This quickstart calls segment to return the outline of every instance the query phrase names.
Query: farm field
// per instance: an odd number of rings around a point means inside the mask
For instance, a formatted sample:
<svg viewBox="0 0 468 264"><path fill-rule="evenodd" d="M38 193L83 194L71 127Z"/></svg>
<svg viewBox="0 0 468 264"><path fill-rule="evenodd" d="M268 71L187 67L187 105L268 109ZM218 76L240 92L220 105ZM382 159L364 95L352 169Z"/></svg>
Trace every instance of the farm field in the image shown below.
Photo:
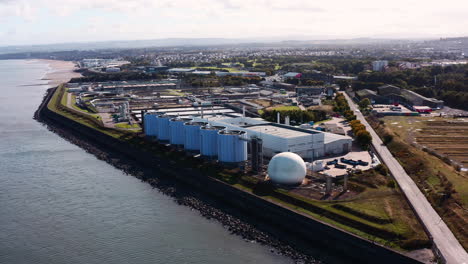
<svg viewBox="0 0 468 264"><path fill-rule="evenodd" d="M468 169L468 120L436 117L416 117L388 116L383 119L386 125L394 131L403 139L409 143L413 143L422 148L426 148L434 151L443 157L445 156L461 166Z"/></svg>
<svg viewBox="0 0 468 264"><path fill-rule="evenodd" d="M447 156L464 167L468 167L468 122L456 120L445 120L431 119L424 122L425 126L416 134L416 143L434 150L440 154Z"/></svg>

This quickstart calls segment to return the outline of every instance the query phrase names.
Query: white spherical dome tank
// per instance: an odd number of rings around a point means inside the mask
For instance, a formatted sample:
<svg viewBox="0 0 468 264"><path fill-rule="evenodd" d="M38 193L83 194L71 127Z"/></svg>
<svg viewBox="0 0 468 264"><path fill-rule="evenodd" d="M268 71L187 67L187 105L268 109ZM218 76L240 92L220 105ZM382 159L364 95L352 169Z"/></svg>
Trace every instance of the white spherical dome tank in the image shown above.
<svg viewBox="0 0 468 264"><path fill-rule="evenodd" d="M302 158L298 155L294 153L290 152L284 152L274 156L269 163L268 168L268 175L271 180L276 183L283 184L293 185L294 184L301 184L304 179L306 175L306 167L305 163Z"/></svg>

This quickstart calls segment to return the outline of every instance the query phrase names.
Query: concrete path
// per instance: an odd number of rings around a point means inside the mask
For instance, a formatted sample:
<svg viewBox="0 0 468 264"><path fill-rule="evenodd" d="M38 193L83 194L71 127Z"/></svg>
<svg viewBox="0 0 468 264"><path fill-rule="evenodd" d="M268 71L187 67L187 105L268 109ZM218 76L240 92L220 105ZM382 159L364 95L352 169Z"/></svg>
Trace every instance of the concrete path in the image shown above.
<svg viewBox="0 0 468 264"><path fill-rule="evenodd" d="M68 92L66 92L67 94L67 107L69 108L73 108L72 105L72 94Z"/></svg>
<svg viewBox="0 0 468 264"><path fill-rule="evenodd" d="M380 156L382 160L387 166L407 198L415 210L416 213L422 221L423 224L428 231L436 247L443 259L450 264L468 264L468 255L467 253L441 218L433 208L421 191L399 163L393 156L366 120L355 104L345 92L344 94L351 108L355 113L357 117L366 127L372 136L372 143L375 149Z"/></svg>
<svg viewBox="0 0 468 264"><path fill-rule="evenodd" d="M257 109L262 109L263 107L263 106L256 104L252 102L248 102L248 101L244 99L240 99L242 100L238 100L242 103L248 105Z"/></svg>

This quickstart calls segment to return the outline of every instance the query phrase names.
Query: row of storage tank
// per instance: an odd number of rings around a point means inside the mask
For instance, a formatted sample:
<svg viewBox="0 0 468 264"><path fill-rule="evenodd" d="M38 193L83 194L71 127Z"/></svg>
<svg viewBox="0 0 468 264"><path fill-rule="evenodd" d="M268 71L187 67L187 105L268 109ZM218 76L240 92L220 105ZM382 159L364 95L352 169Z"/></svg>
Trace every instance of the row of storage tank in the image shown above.
<svg viewBox="0 0 468 264"><path fill-rule="evenodd" d="M155 113L145 113L143 117L145 135L156 138L162 142L167 142L173 145L179 146L183 146L185 150L192 152L199 153L203 156L216 157L220 162L231 163L238 163L247 160L247 136L245 131L228 130L224 127L218 126L212 126L205 122L196 122L191 119L168 115L162 112Z"/></svg>

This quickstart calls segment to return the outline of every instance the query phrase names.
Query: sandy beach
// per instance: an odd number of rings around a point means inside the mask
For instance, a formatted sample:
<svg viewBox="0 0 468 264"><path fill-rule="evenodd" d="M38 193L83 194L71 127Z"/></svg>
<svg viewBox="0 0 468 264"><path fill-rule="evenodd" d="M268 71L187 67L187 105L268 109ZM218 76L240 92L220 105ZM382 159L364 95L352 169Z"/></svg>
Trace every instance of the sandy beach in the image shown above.
<svg viewBox="0 0 468 264"><path fill-rule="evenodd" d="M48 80L50 86L56 86L62 83L67 82L72 78L83 76L79 73L73 72L73 70L77 69L76 64L70 61L50 60L39 60L46 63L47 63L51 69L44 77L43 80Z"/></svg>

